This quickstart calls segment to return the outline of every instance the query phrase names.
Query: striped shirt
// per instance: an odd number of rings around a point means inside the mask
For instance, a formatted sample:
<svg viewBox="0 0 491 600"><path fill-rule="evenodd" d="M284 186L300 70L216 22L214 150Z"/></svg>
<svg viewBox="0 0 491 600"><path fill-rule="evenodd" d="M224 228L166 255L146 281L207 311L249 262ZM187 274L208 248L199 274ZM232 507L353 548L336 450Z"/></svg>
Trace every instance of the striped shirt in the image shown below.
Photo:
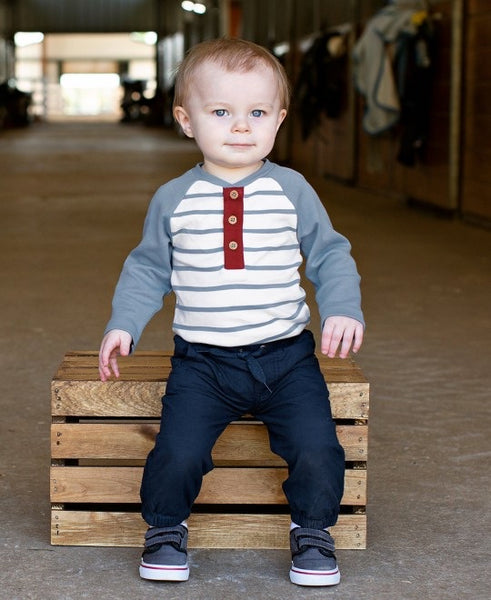
<svg viewBox="0 0 491 600"><path fill-rule="evenodd" d="M363 322L360 306L359 278L348 241L334 230L318 197L302 176L290 169L266 161L260 170L233 185L207 173L199 165L158 189L150 204L141 242L130 254L125 262L113 299L113 313L106 329L122 329L130 333L136 346L148 320L162 307L163 297L173 291L176 298L173 331L188 341L228 347L268 342L298 335L309 324L310 316L299 272L304 256L306 260L306 273L316 286L316 297L322 319L335 315L349 316Z"/></svg>

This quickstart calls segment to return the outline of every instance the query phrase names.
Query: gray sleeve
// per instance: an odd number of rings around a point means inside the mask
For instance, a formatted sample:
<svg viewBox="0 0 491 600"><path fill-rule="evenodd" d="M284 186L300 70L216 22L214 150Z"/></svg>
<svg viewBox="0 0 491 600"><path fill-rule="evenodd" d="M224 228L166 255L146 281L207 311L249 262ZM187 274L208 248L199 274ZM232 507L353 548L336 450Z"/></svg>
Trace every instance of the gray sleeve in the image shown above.
<svg viewBox="0 0 491 600"><path fill-rule="evenodd" d="M364 319L361 307L360 279L355 262L351 254L351 246L348 240L334 229L327 213L316 192L301 175L294 171L290 173L291 198L297 208L298 220L298 237L306 264L305 273L315 286L317 303L322 323L330 316L344 316L353 318L364 324Z"/></svg>
<svg viewBox="0 0 491 600"><path fill-rule="evenodd" d="M169 217L166 213L169 209L172 185L168 184L159 188L151 201L144 223L142 239L138 246L130 253L125 261L113 298L112 307L112 316L105 329L105 333L112 329L120 329L128 332L132 337L134 348L137 344L145 327L152 317L162 308L164 296L171 291L171 240L169 226Z"/></svg>

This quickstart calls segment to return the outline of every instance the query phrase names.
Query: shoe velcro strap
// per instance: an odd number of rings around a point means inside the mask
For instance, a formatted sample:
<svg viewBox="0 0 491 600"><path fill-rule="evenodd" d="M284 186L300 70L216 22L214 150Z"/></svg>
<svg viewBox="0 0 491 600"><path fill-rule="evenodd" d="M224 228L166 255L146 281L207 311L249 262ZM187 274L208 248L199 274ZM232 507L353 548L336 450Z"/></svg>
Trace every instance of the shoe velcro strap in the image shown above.
<svg viewBox="0 0 491 600"><path fill-rule="evenodd" d="M175 531L158 531L154 534L147 537L145 541L145 547L149 547L158 544L177 544L180 548L182 541L183 537L181 533L174 530Z"/></svg>
<svg viewBox="0 0 491 600"><path fill-rule="evenodd" d="M335 546L331 536L328 533L321 530L302 528L299 532L294 532L294 538L297 544L299 551L313 547L326 550L333 553L335 550Z"/></svg>

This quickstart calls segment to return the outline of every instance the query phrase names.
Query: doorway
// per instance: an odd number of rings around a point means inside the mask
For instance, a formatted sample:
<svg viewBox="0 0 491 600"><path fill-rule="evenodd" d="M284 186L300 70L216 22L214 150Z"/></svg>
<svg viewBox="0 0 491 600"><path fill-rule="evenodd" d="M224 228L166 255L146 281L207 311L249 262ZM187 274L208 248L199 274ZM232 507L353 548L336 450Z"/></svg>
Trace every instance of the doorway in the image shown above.
<svg viewBox="0 0 491 600"><path fill-rule="evenodd" d="M47 34L31 32L25 34L19 31L15 37L15 78L17 87L24 92L31 94L31 116L36 119L45 120L82 119L118 120L122 118L122 103L125 87L128 83L137 82L143 100L155 96L157 76L156 69L156 53L157 35L153 32L141 32L110 34Z"/></svg>

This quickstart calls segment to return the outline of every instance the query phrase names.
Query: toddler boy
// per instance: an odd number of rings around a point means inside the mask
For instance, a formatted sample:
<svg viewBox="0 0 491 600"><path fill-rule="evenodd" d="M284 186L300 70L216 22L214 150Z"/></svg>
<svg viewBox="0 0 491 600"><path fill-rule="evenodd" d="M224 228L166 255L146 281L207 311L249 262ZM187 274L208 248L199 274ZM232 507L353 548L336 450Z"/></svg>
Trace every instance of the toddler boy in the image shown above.
<svg viewBox="0 0 491 600"><path fill-rule="evenodd" d="M340 578L329 529L337 520L344 481L344 452L336 437L327 388L319 368L312 334L306 328L310 317L298 271L304 256L307 276L314 283L322 324L321 351L331 357L358 351L363 339L363 318L360 306L359 278L347 239L335 232L318 197L300 174L266 160L289 105L289 85L281 64L265 49L247 41L221 39L204 42L192 48L178 70L173 114L187 136L195 139L204 161L158 189L149 206L141 242L127 257L113 298L113 311L101 344L99 366L101 381L118 374L117 355L128 355L137 344L147 322L162 307L163 297L173 291L176 297L174 321L175 349L163 404L160 432L146 463L141 487L142 513L148 527L139 575L151 580L186 581L190 575L187 557L187 521L205 475L213 468L211 452L217 438L230 422L249 412L268 426L271 449L287 462L289 475L283 486L291 512L291 581L297 585L336 585Z"/></svg>

